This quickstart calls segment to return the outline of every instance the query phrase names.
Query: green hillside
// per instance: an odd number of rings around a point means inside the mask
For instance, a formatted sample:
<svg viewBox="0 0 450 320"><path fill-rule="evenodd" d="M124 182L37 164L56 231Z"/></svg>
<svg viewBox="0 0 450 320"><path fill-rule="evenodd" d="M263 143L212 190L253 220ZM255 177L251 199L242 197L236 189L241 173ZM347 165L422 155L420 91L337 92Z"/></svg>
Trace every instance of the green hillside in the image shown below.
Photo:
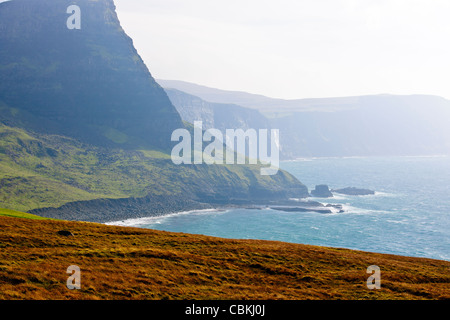
<svg viewBox="0 0 450 320"><path fill-rule="evenodd" d="M48 220L45 218L41 217L27 213L6 209L4 209L0 208L0 216L4 217L19 218L29 219L36 220Z"/></svg>
<svg viewBox="0 0 450 320"><path fill-rule="evenodd" d="M307 188L291 175L281 170L276 176L260 176L259 166L208 165L177 166L172 163L168 155L154 150L128 150L104 148L85 144L67 137L34 133L0 124L0 207L22 211L50 207L59 207L70 202L105 198L114 199L136 197L144 197L148 195L181 195L195 199L213 199L217 197L235 199L255 199L301 197L307 196Z"/></svg>

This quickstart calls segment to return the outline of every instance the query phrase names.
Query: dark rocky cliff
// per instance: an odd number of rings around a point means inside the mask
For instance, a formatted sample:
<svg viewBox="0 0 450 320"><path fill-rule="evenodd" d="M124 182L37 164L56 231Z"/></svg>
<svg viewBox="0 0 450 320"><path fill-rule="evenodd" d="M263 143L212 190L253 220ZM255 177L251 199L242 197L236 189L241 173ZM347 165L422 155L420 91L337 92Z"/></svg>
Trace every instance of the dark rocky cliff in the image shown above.
<svg viewBox="0 0 450 320"><path fill-rule="evenodd" d="M166 88L165 90L173 104L176 108L183 120L192 123L195 121L203 121L203 129L209 129L213 128L221 130L224 134L226 129L241 129L245 130L250 129L271 129L270 121L258 111L232 104L211 103L200 98L175 89Z"/></svg>
<svg viewBox="0 0 450 320"><path fill-rule="evenodd" d="M170 135L173 130L182 126L181 118L163 90L155 81L120 24L112 0L91 1L87 0L15 0L0 4L0 103L16 110L14 116L7 120L34 130L65 134L99 145L127 147L146 146L168 149L170 142ZM71 5L78 5L81 11L81 30L67 28L68 13L67 8Z"/></svg>

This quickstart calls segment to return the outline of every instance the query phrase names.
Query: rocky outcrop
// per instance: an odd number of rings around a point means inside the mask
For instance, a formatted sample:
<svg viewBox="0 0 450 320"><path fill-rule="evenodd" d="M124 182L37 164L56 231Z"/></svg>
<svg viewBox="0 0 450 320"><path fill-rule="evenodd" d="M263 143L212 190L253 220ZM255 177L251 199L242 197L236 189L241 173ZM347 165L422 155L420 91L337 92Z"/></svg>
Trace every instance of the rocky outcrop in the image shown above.
<svg viewBox="0 0 450 320"><path fill-rule="evenodd" d="M345 212L341 204L324 204L316 201L306 200L308 201L302 200L304 201L292 202L284 201L286 202L280 202L280 205L272 205L268 206L269 208L280 211L289 212L313 212L325 214L336 213L341 213Z"/></svg>
<svg viewBox="0 0 450 320"><path fill-rule="evenodd" d="M327 185L317 185L314 190L311 191L311 196L321 198L329 198L334 196Z"/></svg>

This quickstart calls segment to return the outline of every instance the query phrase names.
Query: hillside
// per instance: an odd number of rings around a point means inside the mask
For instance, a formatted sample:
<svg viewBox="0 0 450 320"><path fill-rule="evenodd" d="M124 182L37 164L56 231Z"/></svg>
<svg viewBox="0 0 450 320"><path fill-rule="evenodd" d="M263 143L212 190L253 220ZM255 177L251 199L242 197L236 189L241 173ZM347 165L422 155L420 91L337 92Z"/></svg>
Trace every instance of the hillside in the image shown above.
<svg viewBox="0 0 450 320"><path fill-rule="evenodd" d="M38 216L23 212L0 208L0 216L2 217L6 217L21 218L35 220L46 220L47 218L40 217Z"/></svg>
<svg viewBox="0 0 450 320"><path fill-rule="evenodd" d="M241 240L232 240L131 228L115 227L89 223L21 219L1 216L0 212L0 299L134 299L143 300L222 299L249 300L272 299L288 300L299 299L384 299L450 299L450 262L396 256L277 242ZM67 275L66 270L72 264L81 268L81 290L67 290L66 285ZM381 290L368 290L366 268L371 265L378 265L381 269ZM72 232L75 236L68 237L57 235L62 229Z"/></svg>
<svg viewBox="0 0 450 320"><path fill-rule="evenodd" d="M22 129L0 125L0 207L23 211L50 208L45 210L39 210L38 214L55 218L101 222L203 208L207 208L212 205L241 201L247 203L258 201L278 200L308 196L308 189L288 172L280 171L274 176L261 176L259 170L261 166L255 165L240 166L234 165L195 165L175 166L167 154L150 150L130 150L105 148L84 144L72 138L28 132Z"/></svg>
<svg viewBox="0 0 450 320"><path fill-rule="evenodd" d="M417 95L407 96L379 95L357 97L350 103L346 104L347 109L330 112L321 110L300 112L291 112L289 116L278 117L271 120L272 126L276 128L282 128L281 141L285 151L291 152L291 157L310 156L314 157L347 156L419 156L450 155L450 129L447 122L450 117L450 101L438 97Z"/></svg>
<svg viewBox="0 0 450 320"><path fill-rule="evenodd" d="M318 111L323 111L327 112L345 110L351 108L354 103L358 100L358 97L321 98L303 99L294 99L290 100L277 98L268 97L260 94L255 94L242 91L234 91L218 89L183 81L158 79L157 82L164 88L169 90L174 89L196 96L204 100L212 103L231 104L237 105L258 111L270 118L275 116L280 117L293 112Z"/></svg>

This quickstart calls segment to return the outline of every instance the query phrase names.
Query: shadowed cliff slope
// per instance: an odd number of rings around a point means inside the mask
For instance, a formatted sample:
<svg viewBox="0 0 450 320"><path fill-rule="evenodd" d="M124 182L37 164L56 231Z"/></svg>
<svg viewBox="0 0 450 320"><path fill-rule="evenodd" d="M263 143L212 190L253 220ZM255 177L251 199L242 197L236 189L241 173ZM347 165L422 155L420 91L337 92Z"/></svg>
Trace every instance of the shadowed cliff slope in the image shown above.
<svg viewBox="0 0 450 320"><path fill-rule="evenodd" d="M89 0L15 0L0 4L0 106L13 108L14 114L6 118L14 124L24 126L40 132L57 133L76 137L95 145L129 147L143 146L169 149L170 135L173 130L183 126L180 117L163 90L155 81L134 47L132 41L122 29L112 0L93 1ZM72 4L79 5L81 12L81 29L68 29L67 24L68 17L67 8Z"/></svg>

